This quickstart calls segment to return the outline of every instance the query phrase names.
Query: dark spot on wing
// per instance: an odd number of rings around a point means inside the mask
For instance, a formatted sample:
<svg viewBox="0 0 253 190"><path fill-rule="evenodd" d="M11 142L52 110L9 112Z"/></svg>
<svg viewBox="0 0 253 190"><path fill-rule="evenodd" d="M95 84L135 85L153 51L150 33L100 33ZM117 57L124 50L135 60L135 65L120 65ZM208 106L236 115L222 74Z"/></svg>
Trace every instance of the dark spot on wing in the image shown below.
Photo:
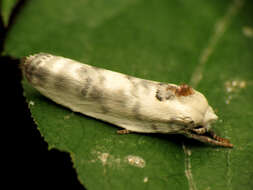
<svg viewBox="0 0 253 190"><path fill-rule="evenodd" d="M55 75L53 84L55 88L61 90L65 90L67 88L66 85L67 83L68 85L68 79L67 79L64 77L60 75L61 76L56 76Z"/></svg>
<svg viewBox="0 0 253 190"><path fill-rule="evenodd" d="M96 104L99 104L101 112L104 114L106 114L110 111L108 106L106 105L108 100L107 96L105 96L102 90L103 89L101 89L97 87L93 87L88 95L88 98L93 101L96 101Z"/></svg>
<svg viewBox="0 0 253 190"><path fill-rule="evenodd" d="M143 119L141 113L140 112L140 108L141 106L139 102L137 102L134 106L132 110L132 112L134 116L136 119L141 120Z"/></svg>
<svg viewBox="0 0 253 190"><path fill-rule="evenodd" d="M112 101L113 101L120 106L125 107L127 106L128 98L125 94L124 90L117 90L117 91L112 94L111 93L112 97L111 96Z"/></svg>
<svg viewBox="0 0 253 190"><path fill-rule="evenodd" d="M89 77L88 76L85 80L85 83L82 89L81 88L81 93L84 97L85 96L87 95L89 90L92 85L92 79Z"/></svg>
<svg viewBox="0 0 253 190"><path fill-rule="evenodd" d="M41 86L45 86L46 85L49 74L48 71L43 68L39 68L41 67L37 68L33 75L33 76L37 82L36 83Z"/></svg>
<svg viewBox="0 0 253 190"><path fill-rule="evenodd" d="M109 110L105 105L101 104L101 110L103 114L105 114L109 113Z"/></svg>
<svg viewBox="0 0 253 190"><path fill-rule="evenodd" d="M88 95L88 97L92 99L92 100L101 101L103 97L103 94L102 90L97 87L94 86Z"/></svg>
<svg viewBox="0 0 253 190"><path fill-rule="evenodd" d="M160 90L157 90L156 94L156 98L160 101L164 100L163 99L160 94Z"/></svg>
<svg viewBox="0 0 253 190"><path fill-rule="evenodd" d="M102 69L93 66L89 67L85 66L87 67L82 67L77 70L79 71L77 71L80 77L85 81L82 89L81 90L81 94L90 101L94 101L99 106L101 113L106 114L110 111L109 110L108 106L106 106L107 99L105 98L108 96L105 96L103 90L102 91L104 80L105 82L105 78L101 73ZM92 77L95 75L94 77L99 77L98 80L99 84L100 85L96 86L96 78L94 83L94 81Z"/></svg>
<svg viewBox="0 0 253 190"><path fill-rule="evenodd" d="M172 85L160 83L158 86L155 97L160 101L164 101L169 100L175 97L175 95L176 87L174 86L170 86Z"/></svg>
<svg viewBox="0 0 253 190"><path fill-rule="evenodd" d="M36 59L38 60L35 60L33 64L37 66L38 67L42 62L42 60L40 59Z"/></svg>
<svg viewBox="0 0 253 190"><path fill-rule="evenodd" d="M158 129L158 128L155 124L151 124L151 127L152 129L157 131Z"/></svg>

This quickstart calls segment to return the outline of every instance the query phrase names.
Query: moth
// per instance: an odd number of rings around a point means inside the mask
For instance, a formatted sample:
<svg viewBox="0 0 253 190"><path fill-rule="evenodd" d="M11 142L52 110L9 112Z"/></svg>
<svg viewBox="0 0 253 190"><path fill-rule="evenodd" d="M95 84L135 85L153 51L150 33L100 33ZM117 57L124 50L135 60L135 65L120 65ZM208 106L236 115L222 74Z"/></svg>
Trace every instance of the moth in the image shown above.
<svg viewBox="0 0 253 190"><path fill-rule="evenodd" d="M116 72L99 68L85 64L66 58L45 53L33 54L22 59L21 67L23 74L29 83L42 94L55 102L72 110L116 125L124 129L118 131L119 134L124 134L132 132L147 133L181 134L205 143L226 147L233 147L229 140L217 136L211 129L211 124L215 122L218 118L209 104L205 96L188 85L177 85L168 83L164 83L141 79Z"/></svg>

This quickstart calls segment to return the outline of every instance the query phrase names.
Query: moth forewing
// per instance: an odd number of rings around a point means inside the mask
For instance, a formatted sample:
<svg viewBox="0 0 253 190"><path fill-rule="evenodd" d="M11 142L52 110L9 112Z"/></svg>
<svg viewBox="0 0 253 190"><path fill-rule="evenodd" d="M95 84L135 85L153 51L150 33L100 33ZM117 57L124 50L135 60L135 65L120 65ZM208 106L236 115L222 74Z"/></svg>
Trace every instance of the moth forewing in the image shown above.
<svg viewBox="0 0 253 190"><path fill-rule="evenodd" d="M116 125L123 128L126 132L121 133L135 132L146 133L179 133L206 143L227 147L232 147L228 140L209 134L209 129L212 123L217 120L217 116L209 105L204 95L185 84L180 86L173 84L162 83L138 78L84 64L67 58L44 53L34 54L23 59L21 67L24 75L28 82L42 94L59 104L67 107L72 110Z"/></svg>

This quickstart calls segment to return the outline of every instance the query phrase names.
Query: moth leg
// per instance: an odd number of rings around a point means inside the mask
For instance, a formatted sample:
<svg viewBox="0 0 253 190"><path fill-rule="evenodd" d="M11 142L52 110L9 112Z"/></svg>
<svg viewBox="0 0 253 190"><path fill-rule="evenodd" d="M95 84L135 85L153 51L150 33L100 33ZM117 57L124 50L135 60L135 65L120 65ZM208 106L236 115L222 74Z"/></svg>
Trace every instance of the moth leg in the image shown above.
<svg viewBox="0 0 253 190"><path fill-rule="evenodd" d="M131 131L126 129L121 129L123 130L117 130L117 133L120 134L127 134L131 133Z"/></svg>
<svg viewBox="0 0 253 190"><path fill-rule="evenodd" d="M191 138L195 139L202 142L215 145L220 146L232 148L233 146L233 144L228 143L230 142L224 141L219 141L215 139L210 138L210 137L198 135L197 134L187 133L187 136Z"/></svg>
<svg viewBox="0 0 253 190"><path fill-rule="evenodd" d="M198 134L203 134L207 132L207 128L200 128L196 129L191 129Z"/></svg>

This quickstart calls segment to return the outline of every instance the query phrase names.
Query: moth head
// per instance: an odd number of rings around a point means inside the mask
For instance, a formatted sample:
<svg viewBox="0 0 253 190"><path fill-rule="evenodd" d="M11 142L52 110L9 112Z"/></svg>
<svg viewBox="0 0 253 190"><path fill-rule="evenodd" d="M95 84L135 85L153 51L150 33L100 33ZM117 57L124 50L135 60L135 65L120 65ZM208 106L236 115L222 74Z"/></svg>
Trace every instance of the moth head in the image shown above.
<svg viewBox="0 0 253 190"><path fill-rule="evenodd" d="M193 125L189 126L189 128L194 129L198 129L204 131L209 131L212 126L212 124L216 122L218 118L211 106L209 105L207 100L205 96L201 93L195 90L194 89L194 93L186 97L179 97L180 100L182 104L186 106L187 110L187 113L190 115L193 122Z"/></svg>
<svg viewBox="0 0 253 190"><path fill-rule="evenodd" d="M176 100L180 103L176 106L178 106L183 113L183 115L186 117L182 120L186 123L188 123L183 133L188 137L195 139L202 142L225 147L234 147L228 140L220 137L215 134L211 129L211 124L217 121L218 117L215 113L210 105L209 105L207 100L204 95L187 85L181 85L178 87L176 87L176 90L174 90ZM187 120L188 117L191 120Z"/></svg>
<svg viewBox="0 0 253 190"><path fill-rule="evenodd" d="M189 128L185 130L185 134L186 136L197 140L202 142L218 146L220 146L232 148L233 146L228 139L227 139L220 137L214 133L211 129L211 124L217 121L218 117L210 106L209 105L204 115L203 121L199 125L195 125L194 127L189 129Z"/></svg>
<svg viewBox="0 0 253 190"><path fill-rule="evenodd" d="M208 107L205 114L203 118L203 127L207 128L208 131L211 127L211 124L217 121L218 117L213 110L211 106L208 106Z"/></svg>

